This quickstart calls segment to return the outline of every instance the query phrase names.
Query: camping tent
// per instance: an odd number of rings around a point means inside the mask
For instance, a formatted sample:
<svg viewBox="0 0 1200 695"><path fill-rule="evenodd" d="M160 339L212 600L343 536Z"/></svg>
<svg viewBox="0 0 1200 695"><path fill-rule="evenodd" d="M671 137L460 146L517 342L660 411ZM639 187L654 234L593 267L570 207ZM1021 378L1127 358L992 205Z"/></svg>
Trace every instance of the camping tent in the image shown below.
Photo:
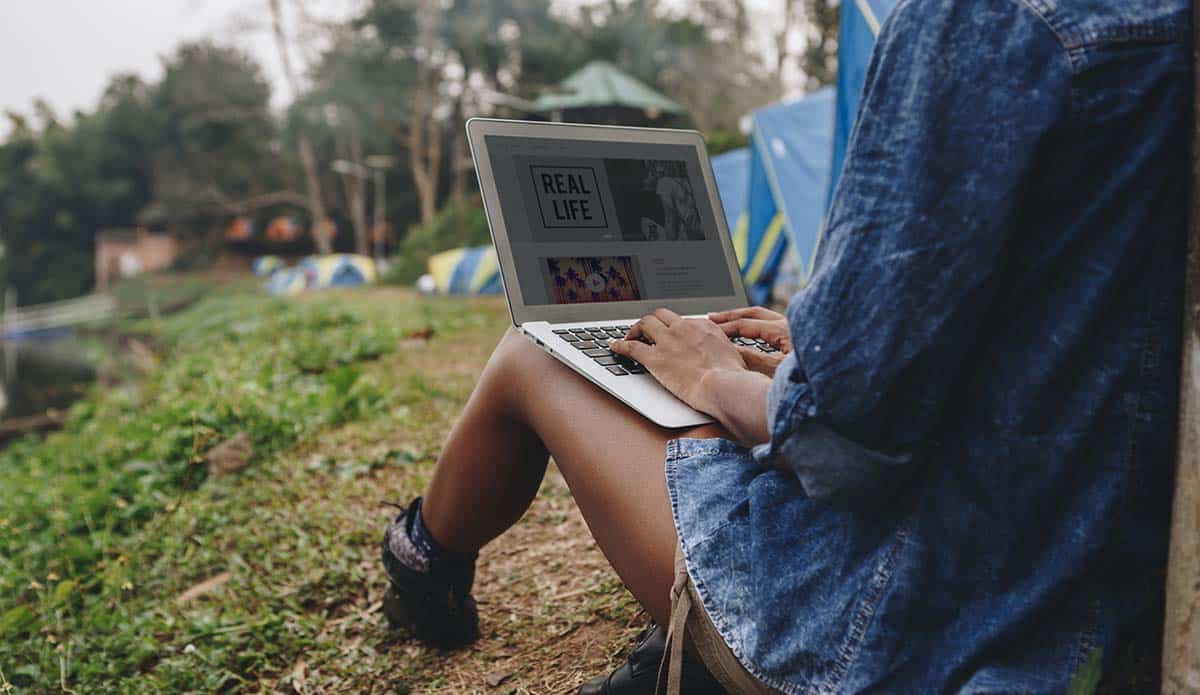
<svg viewBox="0 0 1200 695"><path fill-rule="evenodd" d="M747 146L712 156L711 164L717 184L719 196L730 232L736 237L738 224L746 209L749 186L749 174L751 161L750 150ZM743 256L739 250L739 261Z"/></svg>
<svg viewBox="0 0 1200 695"><path fill-rule="evenodd" d="M252 264L252 271L257 276L264 277L268 277L277 270L285 267L285 261L278 255L269 254L255 258Z"/></svg>
<svg viewBox="0 0 1200 695"><path fill-rule="evenodd" d="M266 284L266 288L269 293L279 295L293 295L308 290L367 285L377 281L377 273L374 261L369 257L353 254L309 255L292 268L280 267L272 272Z"/></svg>
<svg viewBox="0 0 1200 695"><path fill-rule="evenodd" d="M824 207L832 143L834 94L832 89L822 89L800 100L766 107L753 114L753 131L750 147L713 157L713 169L743 275L752 302L761 304L769 300L776 274L790 243L802 264L807 263L817 243Z"/></svg>
<svg viewBox="0 0 1200 695"><path fill-rule="evenodd" d="M854 0L842 3L840 16L837 97L832 167L827 196L827 202L832 200L833 191L841 171L849 138L857 113L859 100L862 92L875 41L883 22L898 0Z"/></svg>
<svg viewBox="0 0 1200 695"><path fill-rule="evenodd" d="M366 256L354 254L328 254L309 256L302 260L298 266L306 275L306 289L321 289L335 287L357 286L374 283L377 277L374 261Z"/></svg>
<svg viewBox="0 0 1200 695"><path fill-rule="evenodd" d="M458 248L442 252L431 257L428 262L429 275L434 279L436 292L443 294L499 294L502 288L495 250L491 245L469 248Z"/></svg>

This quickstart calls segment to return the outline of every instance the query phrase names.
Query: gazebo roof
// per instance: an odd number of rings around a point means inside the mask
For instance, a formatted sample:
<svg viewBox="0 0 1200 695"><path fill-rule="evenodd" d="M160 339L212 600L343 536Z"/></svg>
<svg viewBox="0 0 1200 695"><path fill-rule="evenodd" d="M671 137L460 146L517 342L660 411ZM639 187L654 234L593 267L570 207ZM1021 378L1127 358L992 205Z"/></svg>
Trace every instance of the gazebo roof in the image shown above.
<svg viewBox="0 0 1200 695"><path fill-rule="evenodd" d="M655 110L665 113L680 113L685 110L682 106L606 61L595 59L564 79L560 84L561 92L543 95L534 102L535 109L542 112L586 108L623 107L644 110Z"/></svg>

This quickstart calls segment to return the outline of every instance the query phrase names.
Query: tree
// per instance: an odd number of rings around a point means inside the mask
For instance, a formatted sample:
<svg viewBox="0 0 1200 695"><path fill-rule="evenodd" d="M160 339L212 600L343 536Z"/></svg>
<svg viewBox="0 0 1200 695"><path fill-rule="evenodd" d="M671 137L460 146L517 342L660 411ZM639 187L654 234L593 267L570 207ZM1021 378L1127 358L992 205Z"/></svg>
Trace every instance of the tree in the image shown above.
<svg viewBox="0 0 1200 695"><path fill-rule="evenodd" d="M256 62L237 49L208 42L184 43L164 63L164 78L154 90L152 105L156 117L162 119L163 141L153 156L153 200L150 208L140 216L142 220L169 223L179 232L196 231L229 214L241 200L279 188L278 157L272 148L279 131L269 107L270 88Z"/></svg>
<svg viewBox="0 0 1200 695"><path fill-rule="evenodd" d="M331 252L331 240L321 233L320 229L327 217L321 190L319 170L312 142L307 133L302 130L299 135L297 143L299 156L303 169L306 187L311 224L318 253L327 254ZM285 75L293 94L300 94L299 80L291 59L288 38L283 26L282 11L279 0L269 0L272 19L273 32Z"/></svg>
<svg viewBox="0 0 1200 695"><path fill-rule="evenodd" d="M0 240L5 248L0 267L3 285L16 287L21 304L44 302L82 294L91 286L93 240L96 229L128 224L149 199L151 184L150 156L162 140L161 123L152 106L153 88L134 76L117 76L109 83L95 112L76 114L72 120L63 122L43 103L34 104L35 119L9 114L12 130L0 149Z"/></svg>
<svg viewBox="0 0 1200 695"><path fill-rule="evenodd" d="M742 115L777 98L777 88L759 52L749 40L749 18L744 2L702 1L688 5L683 13L666 8L659 0L612 1L579 7L570 19L569 30L558 57L563 66L573 69L593 58L605 58L648 84L656 86L685 106L694 125L704 131L735 130Z"/></svg>
<svg viewBox="0 0 1200 695"><path fill-rule="evenodd" d="M790 5L794 2L802 3L803 18L805 23L805 46L800 67L806 78L808 89L814 89L821 86L832 84L836 81L837 70L838 37L840 25L840 0L784 0L785 4Z"/></svg>

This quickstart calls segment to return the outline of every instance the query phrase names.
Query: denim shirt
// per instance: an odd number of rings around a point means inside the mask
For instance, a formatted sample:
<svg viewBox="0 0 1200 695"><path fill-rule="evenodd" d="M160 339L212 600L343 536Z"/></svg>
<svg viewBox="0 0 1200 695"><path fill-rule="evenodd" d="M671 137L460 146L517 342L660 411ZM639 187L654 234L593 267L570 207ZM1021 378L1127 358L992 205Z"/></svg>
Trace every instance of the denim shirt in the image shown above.
<svg viewBox="0 0 1200 695"><path fill-rule="evenodd" d="M794 353L777 371L770 401L771 442L751 451L727 440L674 440L668 447L666 473L672 508L690 576L713 623L741 663L764 682L788 693L1060 693L1094 648L1112 657L1132 624L1161 600L1175 448L1191 93L1190 14L1185 0L901 0L881 31L811 283L787 307Z"/></svg>

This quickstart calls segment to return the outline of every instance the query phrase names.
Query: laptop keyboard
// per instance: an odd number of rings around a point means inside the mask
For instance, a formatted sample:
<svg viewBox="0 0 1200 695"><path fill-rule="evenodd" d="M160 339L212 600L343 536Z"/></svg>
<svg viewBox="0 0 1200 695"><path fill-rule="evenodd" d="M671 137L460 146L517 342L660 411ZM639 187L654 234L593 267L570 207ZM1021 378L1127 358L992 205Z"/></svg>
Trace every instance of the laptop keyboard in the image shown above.
<svg viewBox="0 0 1200 695"><path fill-rule="evenodd" d="M626 357L614 354L608 347L608 339L622 339L630 329L631 325L614 325L612 326L595 326L584 328L572 328L554 329L554 333L616 376L645 373L646 369L640 364ZM764 340L739 337L731 337L731 342L738 345L755 348L764 353L775 353L780 351Z"/></svg>

